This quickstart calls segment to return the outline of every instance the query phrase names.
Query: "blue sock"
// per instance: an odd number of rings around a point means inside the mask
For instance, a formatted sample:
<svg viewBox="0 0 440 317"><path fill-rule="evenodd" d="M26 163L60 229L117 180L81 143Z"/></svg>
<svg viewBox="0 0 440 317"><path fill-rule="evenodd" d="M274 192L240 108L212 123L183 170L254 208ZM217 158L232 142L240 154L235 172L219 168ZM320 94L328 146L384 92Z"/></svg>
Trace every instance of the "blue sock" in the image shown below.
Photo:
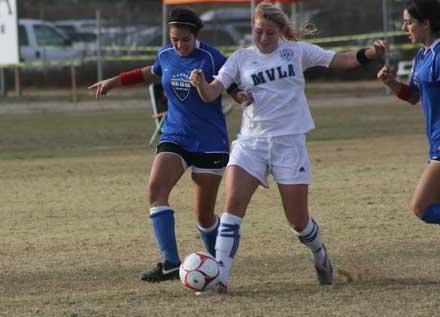
<svg viewBox="0 0 440 317"><path fill-rule="evenodd" d="M200 236L205 246L206 251L214 257L215 257L215 247L218 229L220 223L219 219L216 215L215 217L215 221L214 225L209 228L203 228L199 225L197 225L198 231L199 229Z"/></svg>
<svg viewBox="0 0 440 317"><path fill-rule="evenodd" d="M427 223L434 224L440 224L440 204L433 204L423 211L419 216L420 219Z"/></svg>
<svg viewBox="0 0 440 317"><path fill-rule="evenodd" d="M165 261L171 264L180 264L175 233L175 226L174 213L172 209L168 206L158 206L150 209L150 217L152 221L152 225L156 239L158 243L160 250Z"/></svg>

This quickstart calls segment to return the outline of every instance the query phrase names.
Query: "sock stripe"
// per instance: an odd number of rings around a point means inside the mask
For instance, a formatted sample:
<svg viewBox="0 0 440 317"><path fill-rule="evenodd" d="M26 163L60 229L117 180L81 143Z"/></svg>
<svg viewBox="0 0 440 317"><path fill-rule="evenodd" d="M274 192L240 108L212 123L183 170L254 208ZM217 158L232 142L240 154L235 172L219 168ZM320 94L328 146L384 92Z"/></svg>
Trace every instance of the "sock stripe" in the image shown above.
<svg viewBox="0 0 440 317"><path fill-rule="evenodd" d="M234 237L233 246L229 255L229 257L234 258L239 246L239 236L236 236Z"/></svg>
<svg viewBox="0 0 440 317"><path fill-rule="evenodd" d="M239 233L240 226L237 224L230 224L222 223L222 226L221 226L219 235L224 238L233 238L233 242L231 250L229 254L229 257L233 258L235 255L238 249L239 245L240 234Z"/></svg>
<svg viewBox="0 0 440 317"><path fill-rule="evenodd" d="M226 237L233 237L239 232L239 228L240 226L236 224L230 224L222 223L222 225L220 231L221 236Z"/></svg>
<svg viewBox="0 0 440 317"><path fill-rule="evenodd" d="M150 218L154 218L164 214L169 213L173 215L174 213L172 209L165 209L167 210L163 210L156 212L155 213L150 215Z"/></svg>
<svg viewBox="0 0 440 317"><path fill-rule="evenodd" d="M317 236L319 232L319 229L315 224L314 227L311 232L311 233L305 236L299 236L300 241L304 243L306 242L310 242L316 239Z"/></svg>
<svg viewBox="0 0 440 317"><path fill-rule="evenodd" d="M169 213L174 214L174 211L169 207L165 209L159 209L161 210L154 211L150 213L150 218L152 218L156 217L165 213Z"/></svg>
<svg viewBox="0 0 440 317"><path fill-rule="evenodd" d="M320 252L323 248L321 246L319 249L312 251L315 253L316 253Z"/></svg>

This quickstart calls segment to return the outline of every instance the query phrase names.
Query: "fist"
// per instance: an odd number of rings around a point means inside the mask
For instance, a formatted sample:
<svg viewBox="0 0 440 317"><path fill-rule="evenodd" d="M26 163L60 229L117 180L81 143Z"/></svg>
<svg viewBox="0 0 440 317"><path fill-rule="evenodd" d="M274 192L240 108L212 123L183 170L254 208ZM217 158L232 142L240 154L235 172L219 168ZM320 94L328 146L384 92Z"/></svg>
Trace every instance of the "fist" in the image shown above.
<svg viewBox="0 0 440 317"><path fill-rule="evenodd" d="M253 100L253 96L250 92L246 91L238 91L236 95L236 101L242 105L242 107L244 107L248 106L253 103L254 99Z"/></svg>
<svg viewBox="0 0 440 317"><path fill-rule="evenodd" d="M376 40L373 45L374 55L375 53L375 59L379 58L379 57L384 55L385 53L389 51L389 43L385 41L380 40Z"/></svg>
<svg viewBox="0 0 440 317"><path fill-rule="evenodd" d="M388 65L385 65L382 69L381 68L377 74L377 78L381 80L385 83L389 83L395 80L394 75L392 74L390 69Z"/></svg>
<svg viewBox="0 0 440 317"><path fill-rule="evenodd" d="M203 71L200 69L194 69L191 73L189 78L190 82L194 87L198 87L205 79Z"/></svg>

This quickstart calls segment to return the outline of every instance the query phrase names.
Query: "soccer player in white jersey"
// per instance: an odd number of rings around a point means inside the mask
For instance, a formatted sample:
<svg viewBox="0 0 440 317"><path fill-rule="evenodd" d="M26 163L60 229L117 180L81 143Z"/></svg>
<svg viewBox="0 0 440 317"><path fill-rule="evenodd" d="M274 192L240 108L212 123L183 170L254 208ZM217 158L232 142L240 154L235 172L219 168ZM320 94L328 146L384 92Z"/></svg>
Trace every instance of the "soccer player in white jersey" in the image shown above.
<svg viewBox="0 0 440 317"><path fill-rule="evenodd" d="M297 41L304 30L296 30L281 9L269 3L261 3L256 7L253 23L253 38L255 46L240 49L232 54L220 70L216 79L208 83L202 71L195 69L190 76L191 83L196 86L203 100L210 101L216 98L233 82L239 82L242 92L238 93L238 99L249 104L244 110L240 134L233 143L225 178L225 211L221 218L216 245L216 255L220 268L220 280L213 293L226 293L228 275L239 244L240 236L240 226L250 200L259 185L268 187L267 177L270 172L278 186L284 211L292 231L310 250L320 285L329 285L333 283L333 269L326 249L321 241L317 223L310 215L308 207L308 186L311 182L311 168L305 142L305 134L312 129L314 125L304 92L305 82L303 72L310 67L319 66L343 69L355 68L382 55L386 49L385 43L377 40L373 47L355 52L337 53L324 50L317 46Z"/></svg>
<svg viewBox="0 0 440 317"><path fill-rule="evenodd" d="M218 189L229 157L229 144L225 119L222 112L220 96L207 103L202 101L195 88L189 84L189 75L195 67L202 68L208 78L213 79L226 59L221 52L207 44L198 41L198 33L204 24L192 10L177 8L172 11L168 23L171 42L160 49L153 65L130 71L94 84L88 89L96 89L96 98L119 86L128 86L139 83L147 84L160 81L166 93L168 101L168 111L149 177L148 196L150 207L150 217L154 233L163 259L152 270L142 274L141 279L147 282L160 282L179 278L180 260L175 231L174 209L169 205L169 197L172 190L188 168L192 166L192 175L194 198L194 210L197 220L197 228L208 252L215 256L215 241L219 224L219 219L214 212Z"/></svg>
<svg viewBox="0 0 440 317"><path fill-rule="evenodd" d="M403 29L408 35L413 44L418 43L423 45L414 59L414 66L408 84L397 81L390 71L387 65L378 72L378 77L395 93L397 97L412 104L416 104L421 100L425 115L426 133L429 143L429 160L414 192L410 206L411 210L424 222L434 224L440 224L440 0L416 0L407 2L403 14Z"/></svg>

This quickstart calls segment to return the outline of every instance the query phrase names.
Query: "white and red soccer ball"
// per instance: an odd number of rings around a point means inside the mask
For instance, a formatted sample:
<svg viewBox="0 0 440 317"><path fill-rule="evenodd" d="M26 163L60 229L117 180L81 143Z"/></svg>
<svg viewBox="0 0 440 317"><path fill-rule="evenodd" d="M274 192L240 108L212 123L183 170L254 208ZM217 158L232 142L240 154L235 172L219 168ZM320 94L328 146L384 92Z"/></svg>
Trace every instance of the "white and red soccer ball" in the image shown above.
<svg viewBox="0 0 440 317"><path fill-rule="evenodd" d="M202 291L208 289L212 287L218 282L219 278L219 268L216 259L208 253L200 252L196 252L187 256L180 266L179 273L181 281L184 287L196 291Z"/></svg>

